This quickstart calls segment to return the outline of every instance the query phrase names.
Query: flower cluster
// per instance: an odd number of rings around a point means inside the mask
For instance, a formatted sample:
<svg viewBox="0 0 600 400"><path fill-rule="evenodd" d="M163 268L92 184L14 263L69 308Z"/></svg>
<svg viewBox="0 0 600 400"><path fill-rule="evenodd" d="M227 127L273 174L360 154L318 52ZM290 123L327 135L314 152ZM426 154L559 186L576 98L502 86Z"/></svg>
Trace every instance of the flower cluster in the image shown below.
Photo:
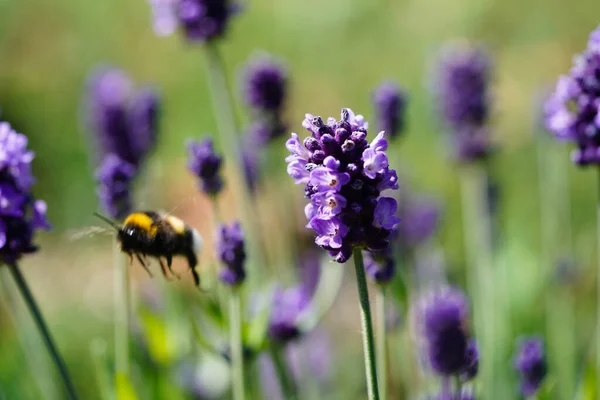
<svg viewBox="0 0 600 400"><path fill-rule="evenodd" d="M574 64L568 75L564 75L559 78L554 91L545 103L545 119L546 127L560 140L575 142L577 148L572 155L573 162L581 166L600 164L600 25L590 36L587 49L575 58Z"/></svg>
<svg viewBox="0 0 600 400"><path fill-rule="evenodd" d="M166 36L171 34L178 28L182 29L186 37L190 41L209 41L224 36L231 16L235 14L240 9L237 5L228 0L149 0L152 9L154 28L157 35L162 36Z"/></svg>
<svg viewBox="0 0 600 400"><path fill-rule="evenodd" d="M218 194L221 190L223 186L223 182L220 173L222 162L222 157L215 153L213 146L212 139L208 137L201 141L188 141L187 146L189 155L188 168L194 176L198 177L200 189L206 193L213 196Z"/></svg>
<svg viewBox="0 0 600 400"><path fill-rule="evenodd" d="M87 110L89 128L95 135L103 156L110 153L116 154L121 159L137 167L156 143L158 123L159 99L155 92L149 88L143 88L135 92L131 79L121 70L114 68L101 68L91 75L88 91Z"/></svg>
<svg viewBox="0 0 600 400"><path fill-rule="evenodd" d="M277 288L274 293L269 319L269 325L268 332L271 339L278 343L285 343L291 340L298 338L302 333L298 324L298 319L305 311L310 303L310 297L306 289L302 285L285 289Z"/></svg>
<svg viewBox="0 0 600 400"><path fill-rule="evenodd" d="M372 101L375 107L377 125L378 129L386 132L390 138L394 138L400 134L404 127L405 111L407 100L406 94L398 85L393 82L384 82L373 91Z"/></svg>
<svg viewBox="0 0 600 400"><path fill-rule="evenodd" d="M399 221L395 214L397 210L397 202L392 198L379 196L383 190L398 188L396 171L389 168L386 150L388 145L383 132L379 133L370 144L366 141L368 125L361 115L356 115L349 109L342 109L342 115L339 121L329 117L326 124L320 117L307 114L302 126L313 134L301 142L296 133L285 144L291 155L286 158L288 174L299 184L305 184L305 194L311 200L305 209L308 224L317 234L316 243L330 252L337 262L346 262L350 257L354 247L364 247L376 251L384 250L389 244L387 239L391 231Z"/></svg>
<svg viewBox="0 0 600 400"><path fill-rule="evenodd" d="M478 363L478 353L475 342L471 338L467 327L469 314L467 300L462 293L456 290L446 288L428 295L419 303L416 315L420 333L424 341L428 363L434 372L443 376L458 376L464 379L470 379L477 373Z"/></svg>
<svg viewBox="0 0 600 400"><path fill-rule="evenodd" d="M490 112L489 86L491 63L487 53L479 48L462 43L450 45L443 49L438 68L438 74L436 86L439 107L445 122L452 134L457 159L468 162L484 158L491 153L491 146L488 129L486 125Z"/></svg>
<svg viewBox="0 0 600 400"><path fill-rule="evenodd" d="M524 396L532 396L537 392L543 381L546 375L547 369L543 343L541 339L536 337L529 337L522 340L519 345L516 357L514 361L515 367L521 374L521 391Z"/></svg>
<svg viewBox="0 0 600 400"><path fill-rule="evenodd" d="M246 276L245 267L246 254L245 250L244 237L239 221L229 225L221 224L217 229L215 236L216 249L217 257L224 265L219 274L220 279L227 285L234 286L241 284L245 279Z"/></svg>
<svg viewBox="0 0 600 400"><path fill-rule="evenodd" d="M115 154L111 153L106 155L101 165L96 171L96 179L99 184L97 192L100 202L104 210L113 218L121 219L131 212L132 208L132 203L130 193L131 183L136 174L136 167L132 164L125 161Z"/></svg>
<svg viewBox="0 0 600 400"><path fill-rule="evenodd" d="M0 121L0 259L1 264L12 264L19 260L23 254L36 252L37 248L33 241L33 237L36 230L41 229L49 230L50 226L45 216L47 208L45 201L35 199L30 190L35 181L31 171L31 163L34 157L34 153L27 149L27 137L14 131L8 123Z"/></svg>

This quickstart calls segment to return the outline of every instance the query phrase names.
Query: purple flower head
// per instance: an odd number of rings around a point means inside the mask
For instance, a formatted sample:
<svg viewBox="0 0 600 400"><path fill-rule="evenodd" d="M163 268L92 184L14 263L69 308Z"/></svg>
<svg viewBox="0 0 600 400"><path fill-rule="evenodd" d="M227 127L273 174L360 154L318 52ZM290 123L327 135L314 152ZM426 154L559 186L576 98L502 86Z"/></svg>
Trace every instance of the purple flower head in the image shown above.
<svg viewBox="0 0 600 400"><path fill-rule="evenodd" d="M447 45L443 50L439 61L436 84L438 105L445 122L452 135L457 158L462 161L468 162L484 158L491 152L488 129L484 129L490 113L489 85L491 66L491 62L487 52L483 49L463 43Z"/></svg>
<svg viewBox="0 0 600 400"><path fill-rule="evenodd" d="M470 336L467 325L469 316L467 300L462 293L456 290L446 288L439 291L435 291L424 297L418 305L416 313L419 332L425 346L427 360L432 370L436 373L443 376L449 376L466 373L473 365L473 354L470 345Z"/></svg>
<svg viewBox="0 0 600 400"><path fill-rule="evenodd" d="M37 247L33 242L33 237L36 230L40 229L49 230L50 226L45 216L47 208L46 203L41 200L35 200L31 192L31 188L35 181L31 172L31 162L34 157L34 153L27 149L27 137L14 131L8 123L0 121L0 263L5 264L12 264L19 260L22 255L37 251Z"/></svg>
<svg viewBox="0 0 600 400"><path fill-rule="evenodd" d="M228 0L148 0L152 8L154 28L157 35L162 36L166 36L172 34L176 29L181 28L189 41L209 41L224 36L229 22L230 17L238 11L239 7Z"/></svg>
<svg viewBox="0 0 600 400"><path fill-rule="evenodd" d="M546 128L552 132L557 139L573 142L577 148L572 155L572 160L578 165L583 166L600 164L600 48L598 44L600 35L600 25L590 36L587 49L575 57L573 66L568 75L564 75L559 78L554 91L547 100L544 107Z"/></svg>
<svg viewBox="0 0 600 400"><path fill-rule="evenodd" d="M195 176L199 178L199 185L201 190L210 195L217 195L221 190L223 186L223 182L220 173L222 162L222 157L215 153L213 146L212 139L208 137L201 141L188 141L187 146L189 155L188 168Z"/></svg>
<svg viewBox="0 0 600 400"><path fill-rule="evenodd" d="M99 167L96 171L96 179L98 183L97 193L101 204L106 213L113 218L119 219L123 218L132 211L131 187L132 181L136 173L136 166L125 161L115 154L107 154Z"/></svg>
<svg viewBox="0 0 600 400"><path fill-rule="evenodd" d="M518 344L517 353L514 362L515 367L521 375L521 393L526 397L534 395L539 389L547 373L547 367L543 342L541 338L537 337L528 337L522 339Z"/></svg>
<svg viewBox="0 0 600 400"><path fill-rule="evenodd" d="M272 141L282 136L285 132L285 124L281 121L280 116L275 116L272 118L260 118L252 122L246 130L246 144L254 147L260 149L267 145Z"/></svg>
<svg viewBox="0 0 600 400"><path fill-rule="evenodd" d="M372 99L375 109L377 124L378 129L387 133L390 138L394 138L400 134L404 127L405 111L407 100L406 94L398 85L393 82L383 82L380 86L375 89L373 93Z"/></svg>
<svg viewBox="0 0 600 400"><path fill-rule="evenodd" d="M104 67L93 72L89 81L87 99L87 118L90 129L94 134L101 150L101 157L110 153L116 154L120 158L137 167L154 146L157 140L158 118L160 103L157 93L148 87L135 91L131 79L121 70L110 67Z"/></svg>
<svg viewBox="0 0 600 400"><path fill-rule="evenodd" d="M310 303L310 298L306 289L302 286L284 289L278 288L274 291L272 306L269 318L269 325L268 332L271 339L279 343L285 343L291 340L298 338L302 333L298 325L298 317L306 310Z"/></svg>
<svg viewBox="0 0 600 400"><path fill-rule="evenodd" d="M244 171L246 183L252 192L256 190L260 177L260 165L259 155L256 149L249 147L247 147L242 150L242 156L241 154L242 162L244 167Z"/></svg>
<svg viewBox="0 0 600 400"><path fill-rule="evenodd" d="M246 257L243 232L238 221L229 225L221 224L217 229L215 236L215 246L217 258L223 263L223 267L220 272L219 277L226 284L232 286L239 285L245 280L246 274L244 266Z"/></svg>
<svg viewBox="0 0 600 400"><path fill-rule="evenodd" d="M478 346L476 340L472 339L468 342L466 361L466 366L460 376L462 381L468 381L476 377L478 373L479 369L479 351Z"/></svg>
<svg viewBox="0 0 600 400"><path fill-rule="evenodd" d="M276 113L280 112L284 104L287 88L287 73L284 67L277 61L269 57L264 56L250 61L247 66L244 75L244 94L245 102L251 107L261 112Z"/></svg>
<svg viewBox="0 0 600 400"><path fill-rule="evenodd" d="M285 159L288 163L288 174L298 183L305 184L305 193L310 202L304 210L309 221L307 226L313 229L317 235L315 242L330 253L338 262L348 261L355 246L365 247L373 251L382 251L389 245L387 240L391 229L398 221L394 215L396 203L393 199L380 199L381 190L398 188L398 179L395 171L389 168L386 152L388 144L382 131L370 144L367 140L368 124L361 115L356 115L349 109L342 109L341 119L337 121L330 117L326 122L320 117L307 113L302 125L312 134L301 142L295 132L285 145L291 154Z"/></svg>
<svg viewBox="0 0 600 400"><path fill-rule="evenodd" d="M385 251L376 253L368 252L363 252L365 269L368 276L375 282L379 284L386 284L395 276L396 266L394 259L390 251Z"/></svg>

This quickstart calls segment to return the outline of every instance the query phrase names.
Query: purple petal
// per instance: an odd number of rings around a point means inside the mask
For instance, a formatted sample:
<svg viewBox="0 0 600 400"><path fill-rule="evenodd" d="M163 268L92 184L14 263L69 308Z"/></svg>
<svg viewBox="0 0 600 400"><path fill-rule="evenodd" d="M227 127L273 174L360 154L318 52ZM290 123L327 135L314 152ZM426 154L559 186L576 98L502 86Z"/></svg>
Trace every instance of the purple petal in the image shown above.
<svg viewBox="0 0 600 400"><path fill-rule="evenodd" d="M374 219L376 224L385 229L391 229L401 220L394 215L397 211L398 206L396 200L392 198L387 197L383 197L379 199L379 200L375 208L374 213Z"/></svg>

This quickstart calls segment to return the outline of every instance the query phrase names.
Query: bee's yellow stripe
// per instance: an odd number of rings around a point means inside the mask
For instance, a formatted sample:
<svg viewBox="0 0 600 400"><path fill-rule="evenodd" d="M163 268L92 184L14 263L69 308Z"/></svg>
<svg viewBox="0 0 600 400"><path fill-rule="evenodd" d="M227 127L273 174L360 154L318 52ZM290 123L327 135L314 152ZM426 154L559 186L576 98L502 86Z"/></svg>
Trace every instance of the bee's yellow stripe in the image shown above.
<svg viewBox="0 0 600 400"><path fill-rule="evenodd" d="M181 234L184 233L186 227L184 222L180 219L176 217L172 216L168 216L164 219L170 224L173 229L177 234Z"/></svg>
<svg viewBox="0 0 600 400"><path fill-rule="evenodd" d="M124 222L124 225L132 225L138 227L148 233L152 237L156 236L158 228L154 223L151 217L143 213L134 213L129 215Z"/></svg>

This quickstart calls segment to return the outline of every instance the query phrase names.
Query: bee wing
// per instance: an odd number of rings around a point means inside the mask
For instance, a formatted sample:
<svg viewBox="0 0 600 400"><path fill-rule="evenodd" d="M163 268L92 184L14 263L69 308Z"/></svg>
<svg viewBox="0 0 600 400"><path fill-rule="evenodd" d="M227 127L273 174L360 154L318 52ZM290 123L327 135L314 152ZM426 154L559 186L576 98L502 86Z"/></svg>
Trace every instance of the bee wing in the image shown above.
<svg viewBox="0 0 600 400"><path fill-rule="evenodd" d="M71 241L77 241L85 238L89 238L94 237L100 235L109 235L107 234L114 235L114 229L107 228L98 226L90 226L86 227L68 230L67 232L68 240Z"/></svg>

